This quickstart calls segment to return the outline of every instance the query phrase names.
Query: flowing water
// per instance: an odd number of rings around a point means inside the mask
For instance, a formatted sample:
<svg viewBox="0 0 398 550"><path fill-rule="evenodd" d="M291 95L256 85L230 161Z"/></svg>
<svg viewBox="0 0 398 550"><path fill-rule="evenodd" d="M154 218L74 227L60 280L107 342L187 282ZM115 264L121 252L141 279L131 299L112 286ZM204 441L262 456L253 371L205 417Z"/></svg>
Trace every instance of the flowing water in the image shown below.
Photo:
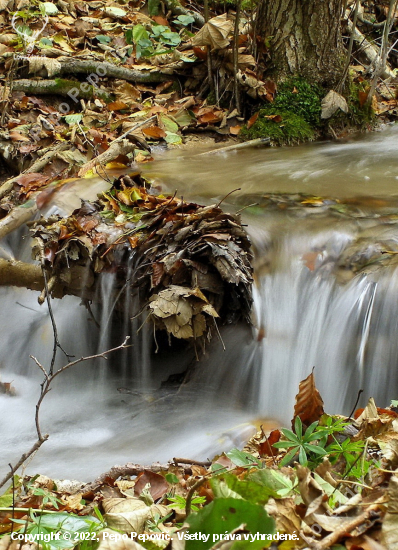
<svg viewBox="0 0 398 550"><path fill-rule="evenodd" d="M145 326L133 340L133 348L109 358L81 364L61 375L43 404L42 429L51 436L28 466L28 472L90 480L116 463L166 461L176 456L203 459L213 456L216 452L240 445L254 432L253 419L273 417L282 422L289 422L299 382L315 367L315 377L328 411L350 413L359 389L364 388L363 403L371 394L381 406L398 397L398 279L395 264L378 269L380 262L353 276L353 267L341 266L350 249L366 242L365 252L376 242L388 243L389 250L398 245L398 128L390 127L381 132L342 143L320 143L293 148L259 149L204 156L186 152L158 153L156 161L145 167L145 174L167 190L177 189L179 194L206 204L218 200L234 189L242 189L226 198L224 208L234 210L255 201L261 203L242 212L256 252L255 328L225 327L222 334L226 349L215 339L187 385L182 390L160 385L172 374L182 372L193 359L191 350L183 347L173 354L166 350L156 356L150 349L150 337ZM3 382L12 382L17 396L0 395L0 473L35 441L34 411L42 375L28 355L33 355L47 366L52 358L52 329L46 306L38 306L36 293L21 289L0 289L0 375ZM71 296L52 303L62 346L76 357L95 353L121 343L127 331L135 335L140 323L129 319L130 303L118 324L112 322L113 274L104 274L98 290L101 309L94 307L93 316ZM0 255L28 261L30 246L28 238L21 248L21 235L15 235L2 242ZM60 192L50 207L66 210L75 207L82 183ZM323 206L297 205L303 198L290 196L296 192L340 198L331 210L325 200ZM261 207L262 195L269 193L286 193L289 207ZM349 210L343 210L344 198L369 197L349 201ZM59 352L58 366L66 361Z"/></svg>

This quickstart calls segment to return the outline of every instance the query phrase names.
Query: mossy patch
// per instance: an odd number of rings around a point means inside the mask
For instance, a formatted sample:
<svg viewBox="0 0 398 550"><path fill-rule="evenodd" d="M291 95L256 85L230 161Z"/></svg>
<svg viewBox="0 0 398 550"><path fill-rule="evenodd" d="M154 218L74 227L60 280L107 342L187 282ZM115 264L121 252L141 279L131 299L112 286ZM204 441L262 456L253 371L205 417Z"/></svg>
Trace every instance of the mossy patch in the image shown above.
<svg viewBox="0 0 398 550"><path fill-rule="evenodd" d="M254 125L249 130L246 128L242 129L241 136L245 139L255 139L261 137L270 137L270 140L278 144L293 144L314 139L315 133L313 129L307 121L301 116L292 112L277 109L272 106L268 106L261 110L258 118Z"/></svg>
<svg viewBox="0 0 398 550"><path fill-rule="evenodd" d="M279 84L276 96L273 103L266 106L261 110L257 121L249 130L243 129L241 134L244 139L254 139L260 137L270 137L272 141L278 144L292 144L315 139L315 131L321 124L321 101L326 92L317 84L311 84L301 77L293 77Z"/></svg>
<svg viewBox="0 0 398 550"><path fill-rule="evenodd" d="M322 87L317 84L311 84L301 77L297 77L286 80L278 86L277 94L272 106L279 110L290 111L302 117L312 126L317 127L321 122L321 102L325 92Z"/></svg>

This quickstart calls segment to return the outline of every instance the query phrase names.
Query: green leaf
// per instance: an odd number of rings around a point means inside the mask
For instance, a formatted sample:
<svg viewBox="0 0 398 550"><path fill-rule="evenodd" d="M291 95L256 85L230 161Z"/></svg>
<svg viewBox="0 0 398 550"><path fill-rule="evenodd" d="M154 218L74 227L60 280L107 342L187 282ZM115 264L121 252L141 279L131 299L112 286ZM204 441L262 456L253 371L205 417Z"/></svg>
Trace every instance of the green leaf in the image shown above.
<svg viewBox="0 0 398 550"><path fill-rule="evenodd" d="M109 36L103 35L96 35L96 37L95 37L99 42L103 44L107 44L107 43L111 42L111 38Z"/></svg>
<svg viewBox="0 0 398 550"><path fill-rule="evenodd" d="M286 454L280 463L280 466L285 466L294 458L297 453L299 449L299 447L296 447L294 448Z"/></svg>
<svg viewBox="0 0 398 550"><path fill-rule="evenodd" d="M391 407L398 407L398 400L391 400Z"/></svg>
<svg viewBox="0 0 398 550"><path fill-rule="evenodd" d="M162 114L160 114L160 118L165 130L168 132L174 133L178 132L178 124L171 119L171 118L166 115Z"/></svg>
<svg viewBox="0 0 398 550"><path fill-rule="evenodd" d="M291 441L279 441L272 445L273 447L278 448L291 448L293 444ZM294 446L298 446L298 442L294 442Z"/></svg>
<svg viewBox="0 0 398 550"><path fill-rule="evenodd" d="M52 40L51 40L47 38L41 38L39 44L39 46L47 46L51 47L53 44Z"/></svg>
<svg viewBox="0 0 398 550"><path fill-rule="evenodd" d="M159 14L160 0L148 0L148 11L150 16L155 16Z"/></svg>
<svg viewBox="0 0 398 550"><path fill-rule="evenodd" d="M187 540L185 546L186 550L209 550L219 538L220 534L230 533L244 523L246 531L254 535L258 533L262 534L265 538L248 543L249 537L245 541L243 533L240 537L244 540L234 540L230 550L247 549L250 543L250 550L259 550L262 548L270 546L272 539L272 535L275 531L275 525L273 519L269 517L263 506L257 505L242 499L226 498L216 498L215 500L198 512L190 515L185 522L189 524L189 530L190 534L201 533L206 535L210 535L207 541L199 540ZM267 535L271 537L267 541Z"/></svg>
<svg viewBox="0 0 398 550"><path fill-rule="evenodd" d="M305 444L304 447L307 452L312 452L316 454L321 455L323 456L327 454L327 451L321 447L309 444Z"/></svg>
<svg viewBox="0 0 398 550"><path fill-rule="evenodd" d="M272 490L262 484L260 484L251 479L240 480L234 474L225 474L219 477L214 478L210 481L215 497L232 498L243 498L248 501L257 504L266 504L273 492Z"/></svg>
<svg viewBox="0 0 398 550"><path fill-rule="evenodd" d="M82 120L83 116L82 114L72 114L70 115L66 115L64 118L65 122L70 126L78 123Z"/></svg>
<svg viewBox="0 0 398 550"><path fill-rule="evenodd" d="M308 427L304 435L305 440L306 439L311 436L311 435L314 431L318 425L318 421L315 421Z"/></svg>
<svg viewBox="0 0 398 550"><path fill-rule="evenodd" d="M295 420L295 431L298 438L301 439L302 437L302 422L300 417L298 415Z"/></svg>
<svg viewBox="0 0 398 550"><path fill-rule="evenodd" d="M303 446L301 446L299 452L299 461L301 465L306 466L307 466L308 462L307 456L305 450Z"/></svg>
<svg viewBox="0 0 398 550"><path fill-rule="evenodd" d="M166 130L166 135L164 138L165 141L170 144L174 144L173 145L182 143L182 137L177 134L171 132L167 132Z"/></svg>
<svg viewBox="0 0 398 550"><path fill-rule="evenodd" d="M169 473L165 475L165 477L166 481L170 484L175 484L179 483L179 479L178 478L175 474L171 473Z"/></svg>
<svg viewBox="0 0 398 550"><path fill-rule="evenodd" d="M269 495L275 498L279 498L291 492L297 482L297 480L293 483L290 479L279 471L267 468L266 468L251 472L246 479L251 480L264 487L265 487Z"/></svg>
<svg viewBox="0 0 398 550"><path fill-rule="evenodd" d="M50 16L55 15L59 13L59 11L56 5L51 2L46 2L42 3L39 3L39 7L41 12L45 15L49 15Z"/></svg>
<svg viewBox="0 0 398 550"><path fill-rule="evenodd" d="M134 43L138 43L141 39L147 40L149 39L149 35L147 31L143 25L138 24L133 27L132 32L132 36Z"/></svg>
<svg viewBox="0 0 398 550"><path fill-rule="evenodd" d="M187 26L193 23L194 23L195 19L190 15L179 15L176 21L172 21L177 24L182 24L183 26Z"/></svg>
<svg viewBox="0 0 398 550"><path fill-rule="evenodd" d="M128 29L125 33L125 40L127 44L133 44L133 29Z"/></svg>
<svg viewBox="0 0 398 550"><path fill-rule="evenodd" d="M300 441L296 434L295 434L290 430L282 428L281 430L287 439L297 444L300 444Z"/></svg>
<svg viewBox="0 0 398 550"><path fill-rule="evenodd" d="M258 466L260 462L251 455L251 454L243 452L236 448L235 448L225 454L231 461L231 462L237 466Z"/></svg>

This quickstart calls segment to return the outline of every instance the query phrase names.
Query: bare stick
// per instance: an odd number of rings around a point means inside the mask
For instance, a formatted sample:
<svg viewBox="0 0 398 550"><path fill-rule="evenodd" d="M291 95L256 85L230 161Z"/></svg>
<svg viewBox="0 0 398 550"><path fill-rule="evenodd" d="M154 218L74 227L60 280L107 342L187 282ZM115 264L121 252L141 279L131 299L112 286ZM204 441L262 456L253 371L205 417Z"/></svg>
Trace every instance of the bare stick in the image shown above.
<svg viewBox="0 0 398 550"><path fill-rule="evenodd" d="M239 66L238 62L239 52L239 27L241 7L241 0L237 0L236 9L234 31L234 42L233 55L234 77L234 84L235 102L235 106L239 114L241 113L240 104L240 94L238 78L238 74Z"/></svg>
<svg viewBox="0 0 398 550"><path fill-rule="evenodd" d="M48 434L43 435L41 431L40 422L40 409L43 399L51 389L51 385L56 376L73 366L82 362L88 361L92 359L101 358L106 358L106 355L115 351L126 348L130 336L126 336L124 342L120 345L116 347L95 355L84 357L68 363L56 371L55 373L51 374L45 369L35 357L31 357L39 367L44 375L44 380L41 386L41 392L36 406L35 419L35 423L37 435L37 440L28 452L23 454L17 463L12 467L12 471L5 476L0 482L0 488L8 481L24 462L38 450L45 441L49 438Z"/></svg>

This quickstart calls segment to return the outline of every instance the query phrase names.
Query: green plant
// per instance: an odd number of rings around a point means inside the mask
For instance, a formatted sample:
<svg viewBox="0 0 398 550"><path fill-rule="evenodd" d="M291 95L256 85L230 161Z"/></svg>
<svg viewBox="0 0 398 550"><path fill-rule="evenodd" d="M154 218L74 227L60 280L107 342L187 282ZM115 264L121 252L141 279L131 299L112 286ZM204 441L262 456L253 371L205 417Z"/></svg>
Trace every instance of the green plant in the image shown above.
<svg viewBox="0 0 398 550"><path fill-rule="evenodd" d="M158 25L154 25L148 30L142 25L137 25L125 32L125 39L128 44L135 44L136 50L136 56L138 60L141 57L149 57L166 53L174 50L181 42L181 38L179 34L170 30L169 26Z"/></svg>
<svg viewBox="0 0 398 550"><path fill-rule="evenodd" d="M173 497L169 497L168 499L171 504L175 504L178 508L183 509L185 510L186 506L186 499L179 495L177 495ZM195 505L200 505L205 503L206 501L206 497L201 497L199 496L197 497L192 498L191 503L191 511L195 511L199 510L199 507Z"/></svg>
<svg viewBox="0 0 398 550"><path fill-rule="evenodd" d="M321 440L325 436L324 432L320 430L316 433L315 430L318 425L318 421L311 424L303 435L303 429L302 422L299 416L297 416L294 423L295 434L293 431L286 429L281 430L288 441L280 441L272 445L276 448L290 449L280 463L281 466L285 466L298 454L300 464L307 466L310 458L317 458L325 456L327 453L325 449L318 445L313 444L312 442Z"/></svg>
<svg viewBox="0 0 398 550"><path fill-rule="evenodd" d="M34 486L34 482L32 481L26 484L27 490L33 495L43 497L42 504L43 507L50 503L55 509L59 508L58 504L63 502L59 499L52 493L49 490Z"/></svg>
<svg viewBox="0 0 398 550"><path fill-rule="evenodd" d="M358 458L358 454L362 454L364 449L364 445L365 445L363 441L353 441L349 438L345 439L344 441L340 442L333 436L334 442L326 447L326 452L328 453L331 463L335 463L342 457L346 462L349 467L354 464L355 460Z"/></svg>

